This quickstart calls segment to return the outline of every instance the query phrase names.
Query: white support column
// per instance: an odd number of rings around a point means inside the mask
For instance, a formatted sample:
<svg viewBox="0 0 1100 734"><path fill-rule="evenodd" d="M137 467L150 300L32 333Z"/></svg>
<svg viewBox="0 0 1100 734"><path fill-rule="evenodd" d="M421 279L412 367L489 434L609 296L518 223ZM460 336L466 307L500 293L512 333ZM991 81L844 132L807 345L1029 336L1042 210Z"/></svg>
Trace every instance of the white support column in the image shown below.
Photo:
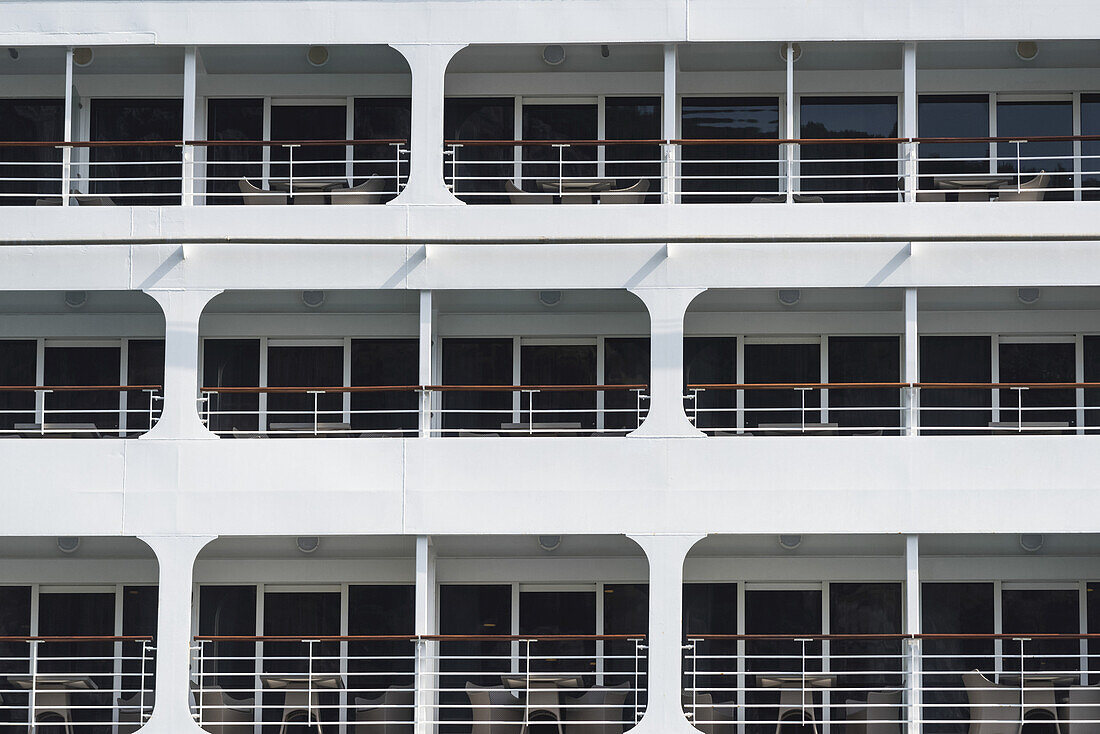
<svg viewBox="0 0 1100 734"><path fill-rule="evenodd" d="M156 555L159 567L158 618L156 645L156 676L155 705L150 720L141 730L147 734L182 734L186 732L202 732L191 716L189 702L192 631L191 624L193 569L197 555L215 536L141 536L141 540L151 547Z"/></svg>
<svg viewBox="0 0 1100 734"><path fill-rule="evenodd" d="M920 635L922 630L919 564L919 535L907 535L906 540L905 558L906 574L906 635ZM922 679L921 674L921 640L913 639L908 642L909 663L909 674L907 682L908 692L906 706L907 734L920 734L921 702Z"/></svg>
<svg viewBox="0 0 1100 734"><path fill-rule="evenodd" d="M918 292L916 288L906 288L904 296L904 366L903 383L919 383L919 342L918 319ZM919 390L915 388L906 389L905 412L904 423L907 429L907 435L914 436L919 435Z"/></svg>
<svg viewBox="0 0 1100 734"><path fill-rule="evenodd" d="M678 45L673 43L664 45L662 117L662 137L666 140L679 139L679 108L677 80L678 76ZM679 203L679 163L680 155L678 146L667 143L664 147L664 162L662 197L662 203Z"/></svg>
<svg viewBox="0 0 1100 734"><path fill-rule="evenodd" d="M417 635L435 635L437 630L436 613L436 555L430 536L417 536L416 541L415 597L414 628ZM436 704L436 679L438 643L433 641L418 641L416 667L417 693L414 734L432 734L434 727Z"/></svg>
<svg viewBox="0 0 1100 734"><path fill-rule="evenodd" d="M795 139L799 137L795 124L794 73L794 43L788 42L786 46L786 80L785 101L786 121L785 138L790 139ZM786 151L787 184L785 195L787 203L792 203L795 186L794 180L795 174L795 147L792 143L785 145Z"/></svg>
<svg viewBox="0 0 1100 734"><path fill-rule="evenodd" d="M705 434L693 426L687 418L683 405L683 387L684 319L688 306L705 289L685 288L641 288L630 290L646 304L650 317L651 337L650 341L651 361L648 414L641 427L628 435L637 437L701 437Z"/></svg>
<svg viewBox="0 0 1100 734"><path fill-rule="evenodd" d="M443 145L444 85L447 67L453 57L465 44L400 44L392 46L405 57L411 70L412 82L409 180L403 192L389 203L408 205L454 205L462 203L445 187L443 175L444 154Z"/></svg>
<svg viewBox="0 0 1100 734"><path fill-rule="evenodd" d="M682 666L684 641L682 626L683 570L686 557L691 548L705 535L655 535L629 536L645 551L649 566L649 629L646 641L648 648L648 702L644 716L633 732L637 734L698 734L685 717L682 706Z"/></svg>
<svg viewBox="0 0 1100 734"><path fill-rule="evenodd" d="M66 50L65 63L65 91L63 140L67 143L73 141L74 117L74 109L73 48L69 46ZM62 172L61 191L62 207L70 204L69 195L72 184L72 147L65 145L62 149Z"/></svg>
<svg viewBox="0 0 1100 734"><path fill-rule="evenodd" d="M217 438L200 422L197 407L199 360L199 320L206 304L222 291L218 290L169 290L152 289L144 291L160 304L165 317L165 359L162 413L156 425L140 439L208 439Z"/></svg>
<svg viewBox="0 0 1100 734"><path fill-rule="evenodd" d="M914 138L918 136L917 121L917 43L905 43L903 51L903 115L901 137ZM904 183L904 200L908 202L915 201L918 186L917 175L917 143L907 143L900 148L905 153L905 159L901 166Z"/></svg>
<svg viewBox="0 0 1100 734"><path fill-rule="evenodd" d="M183 92L183 121L182 138L184 142L182 149L182 195L181 202L184 207L194 205L194 180L195 164L194 146L186 143L195 139L196 125L197 65L197 48L193 46L186 46L184 53Z"/></svg>
<svg viewBox="0 0 1100 734"><path fill-rule="evenodd" d="M419 306L419 364L418 381L421 386L427 386L433 383L432 369L433 359L433 327L432 290L421 290ZM425 390L419 393L419 434L421 438L430 437L431 433L432 409L432 393Z"/></svg>

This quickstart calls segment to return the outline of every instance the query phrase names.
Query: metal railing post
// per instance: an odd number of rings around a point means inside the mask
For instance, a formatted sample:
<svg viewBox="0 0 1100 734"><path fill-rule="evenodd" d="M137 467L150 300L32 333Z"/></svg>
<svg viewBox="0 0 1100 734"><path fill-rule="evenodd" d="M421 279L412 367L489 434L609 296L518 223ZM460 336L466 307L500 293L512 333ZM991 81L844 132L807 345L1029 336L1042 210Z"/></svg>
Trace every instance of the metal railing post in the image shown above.
<svg viewBox="0 0 1100 734"><path fill-rule="evenodd" d="M307 672L307 727L311 728L314 720L313 705L313 686L314 654L313 650L314 640L306 640L308 653Z"/></svg>
<svg viewBox="0 0 1100 734"><path fill-rule="evenodd" d="M635 639L634 662L634 719L635 725L640 719L640 697L641 693L640 684L640 663L642 651L645 648L641 639Z"/></svg>
<svg viewBox="0 0 1100 734"><path fill-rule="evenodd" d="M921 640L916 637L907 638L908 648L907 661L908 665L907 676L906 734L921 734L921 669L922 665L921 654Z"/></svg>
<svg viewBox="0 0 1100 734"><path fill-rule="evenodd" d="M142 653L139 698L139 710L138 715L139 723L144 722L145 718L145 704L147 665L149 646L149 641L142 640Z"/></svg>
<svg viewBox="0 0 1100 734"><path fill-rule="evenodd" d="M688 717L694 725L696 722L698 678L697 661L698 661L697 646L701 640L697 640L691 639L685 647L689 652L691 659L691 697L690 714Z"/></svg>
<svg viewBox="0 0 1100 734"><path fill-rule="evenodd" d="M38 640L31 640L29 646L30 687L28 693L28 724L31 732L36 731L36 716L35 712L36 704L37 675L38 661L38 644L42 641Z"/></svg>
<svg viewBox="0 0 1100 734"><path fill-rule="evenodd" d="M905 180L905 196L907 201L914 202L917 200L917 193L919 189L919 168L918 141L910 140L905 144L907 147L907 174Z"/></svg>
<svg viewBox="0 0 1100 734"><path fill-rule="evenodd" d="M205 672L204 668L205 662L205 640L200 640L198 648L198 694L196 704L198 711L198 722L200 726L204 723L204 706L203 704L205 688Z"/></svg>
<svg viewBox="0 0 1100 734"><path fill-rule="evenodd" d="M1028 390L1028 387L1013 387L1012 389L1017 392L1017 427L1018 433L1022 432L1023 424L1022 397L1023 391Z"/></svg>
<svg viewBox="0 0 1100 734"><path fill-rule="evenodd" d="M313 434L318 436L319 428L319 395L323 393L323 391L307 391L313 395Z"/></svg>
<svg viewBox="0 0 1100 734"><path fill-rule="evenodd" d="M451 176L450 190L452 194L458 191L457 162L457 151L462 145L451 143L445 146L444 157L450 156Z"/></svg>
<svg viewBox="0 0 1100 734"><path fill-rule="evenodd" d="M60 146L62 154L62 167L61 192L61 205L66 207L70 205L70 194L72 175L71 171L72 161L72 147L69 145Z"/></svg>

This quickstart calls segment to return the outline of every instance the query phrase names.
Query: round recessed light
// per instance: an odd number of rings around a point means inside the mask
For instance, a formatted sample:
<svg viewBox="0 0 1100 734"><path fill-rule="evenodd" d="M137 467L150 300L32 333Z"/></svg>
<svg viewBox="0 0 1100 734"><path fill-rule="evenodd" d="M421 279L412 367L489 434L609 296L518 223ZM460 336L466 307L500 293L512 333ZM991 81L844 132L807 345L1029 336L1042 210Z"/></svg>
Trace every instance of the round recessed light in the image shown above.
<svg viewBox="0 0 1100 734"><path fill-rule="evenodd" d="M555 44L544 46L542 53L542 59L547 65L554 66L560 66L564 61L566 57L564 46Z"/></svg>
<svg viewBox="0 0 1100 734"><path fill-rule="evenodd" d="M315 536L299 536L296 540L296 547L301 553L308 554L315 552L319 546L319 537Z"/></svg>
<svg viewBox="0 0 1100 734"><path fill-rule="evenodd" d="M1017 297L1020 302L1026 305L1032 305L1039 301L1041 296L1041 289L1031 287L1033 288L1017 288Z"/></svg>
<svg viewBox="0 0 1100 734"><path fill-rule="evenodd" d="M554 551L560 546L561 540L561 535L540 535L538 538L538 543L541 550L548 552Z"/></svg>
<svg viewBox="0 0 1100 734"><path fill-rule="evenodd" d="M546 307L554 307L560 304L562 297L562 291L558 290L544 290L539 292L539 302Z"/></svg>
<svg viewBox="0 0 1100 734"><path fill-rule="evenodd" d="M309 308L318 308L324 304L326 297L325 291L321 290L304 290L301 294L301 300L304 305Z"/></svg>
<svg viewBox="0 0 1100 734"><path fill-rule="evenodd" d="M1021 534L1019 538L1019 542L1022 549L1030 553L1038 552L1044 546L1044 536L1041 534Z"/></svg>
<svg viewBox="0 0 1100 734"><path fill-rule="evenodd" d="M329 60L329 51L327 47L323 46L310 46L307 51L306 57L308 62L315 67L323 67Z"/></svg>
<svg viewBox="0 0 1100 734"><path fill-rule="evenodd" d="M66 291L64 294L64 302L67 307L73 309L78 309L86 305L87 299L87 295L86 291Z"/></svg>
<svg viewBox="0 0 1100 734"><path fill-rule="evenodd" d="M778 542L781 547L787 550L793 550L799 547L802 541L802 535L786 534L781 534L778 538Z"/></svg>
<svg viewBox="0 0 1100 734"><path fill-rule="evenodd" d="M780 289L777 293L777 298L780 304L784 306L793 306L799 303L801 297L801 293L799 289Z"/></svg>
<svg viewBox="0 0 1100 734"><path fill-rule="evenodd" d="M1016 55L1022 60L1027 61L1031 61L1035 59L1040 51L1037 43L1033 41L1021 41L1016 44Z"/></svg>
<svg viewBox="0 0 1100 734"><path fill-rule="evenodd" d="M18 60L20 55L18 49L8 47L8 53L9 57L13 60Z"/></svg>
<svg viewBox="0 0 1100 734"><path fill-rule="evenodd" d="M80 545L80 538L73 536L61 536L63 537L58 537L56 541L58 549L63 553L70 554L76 551Z"/></svg>
<svg viewBox="0 0 1100 734"><path fill-rule="evenodd" d="M793 54L793 61L797 62L800 58L802 54L802 50L800 44L794 42L791 46L791 50ZM782 44L780 50L780 57L782 61L787 62L787 52L788 44Z"/></svg>
<svg viewBox="0 0 1100 734"><path fill-rule="evenodd" d="M92 63L94 56L93 50L87 47L73 48L73 62L75 66L83 68L88 66Z"/></svg>

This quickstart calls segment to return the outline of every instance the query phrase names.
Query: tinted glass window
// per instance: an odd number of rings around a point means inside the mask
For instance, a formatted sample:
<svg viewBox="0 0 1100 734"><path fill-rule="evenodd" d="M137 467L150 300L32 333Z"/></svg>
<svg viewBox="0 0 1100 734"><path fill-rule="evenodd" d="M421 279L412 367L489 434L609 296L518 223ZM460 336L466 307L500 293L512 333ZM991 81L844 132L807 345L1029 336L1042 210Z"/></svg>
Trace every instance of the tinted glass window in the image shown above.
<svg viewBox="0 0 1100 734"><path fill-rule="evenodd" d="M832 201L896 201L898 197L898 145L891 143L856 142L831 144L800 144L800 187L803 195L820 196ZM898 125L896 97L801 97L800 133L803 139L839 139L896 138Z"/></svg>
<svg viewBox="0 0 1100 734"><path fill-rule="evenodd" d="M1075 345L1071 343L1001 343L999 347L999 381L1003 383L1037 383L1052 382L1075 383ZM1000 421L1015 424L1020 420L1027 422L1056 422L1071 426L1076 425L1075 404L1075 393L1073 389L1054 389L1031 387L1025 390L1003 389L1001 393ZM1021 405L1023 409L1022 418L1016 408ZM1048 407L1060 407L1064 410L1049 410Z"/></svg>
<svg viewBox="0 0 1100 734"><path fill-rule="evenodd" d="M746 718L750 721L777 721L779 717L779 693L774 689L761 689L761 678L768 674L799 673L803 668L803 652L805 652L805 671L821 671L821 647L819 642L804 643L786 640L751 640L746 642L747 666L749 673L746 683L750 690L745 694L748 707ZM822 625L822 594L817 590L746 590L745 595L745 634L778 635L821 634ZM774 731L773 725L759 728L759 732Z"/></svg>
<svg viewBox="0 0 1100 734"><path fill-rule="evenodd" d="M268 350L268 386L273 387L339 387L343 385L343 346L270 346ZM315 420L320 423L343 423L342 393L333 392L317 395L296 391L289 393L271 393L268 397L268 428L274 431L284 430L299 431L307 424L311 427Z"/></svg>
<svg viewBox="0 0 1100 734"><path fill-rule="evenodd" d="M0 385L15 386L34 386L36 381L36 342L32 340L0 340ZM0 391L0 430L13 430L16 423L34 423L35 397L34 391Z"/></svg>
<svg viewBox="0 0 1100 734"><path fill-rule="evenodd" d="M918 129L921 138L989 138L989 95L920 95L918 103ZM921 142L918 147L920 159L920 189L936 189L934 175L939 174L972 174L989 173L989 144L982 142L953 143Z"/></svg>
<svg viewBox="0 0 1100 734"><path fill-rule="evenodd" d="M61 186L61 151L53 146L0 146L0 205L34 205L37 199L49 195L59 198ZM60 99L0 99L0 142L54 142L63 139L64 101Z"/></svg>
<svg viewBox="0 0 1100 734"><path fill-rule="evenodd" d="M525 104L522 109L523 139L530 141L592 141L598 139L598 107L594 104ZM570 145L561 149L549 145L523 146L523 189L539 192L538 179L556 179L561 175L565 177L593 177L598 173L595 164L598 148L592 145ZM564 164L559 167L559 155ZM542 161L548 163L527 163Z"/></svg>
<svg viewBox="0 0 1100 734"><path fill-rule="evenodd" d="M605 128L604 139L609 140L661 140L661 101L659 97L606 97L605 102ZM607 145L605 151L605 175L616 179L616 188L623 188L636 185L642 180L646 181L647 192L660 192L660 171L661 145L634 145ZM652 193L647 201L658 201L658 193Z"/></svg>
<svg viewBox="0 0 1100 734"><path fill-rule="evenodd" d="M1018 146L1020 159L1017 165L1017 145L1010 142L997 143L998 170L1003 173L1020 174L1019 180L1026 183L1042 172L1050 176L1048 184L1050 188L1072 189L1073 145L1071 141L1025 142ZM1036 102L999 102L997 106L997 136L1025 140L1030 136L1073 136L1073 104L1068 100L1063 102L1052 101ZM1046 191L1045 199L1072 199L1072 191Z"/></svg>
<svg viewBox="0 0 1100 734"><path fill-rule="evenodd" d="M926 731L936 734L962 734L968 731L969 708L967 698L959 671L976 669L989 674L994 670L994 642L990 639L954 638L923 640L925 691L922 696ZM944 635L989 635L994 633L994 592L992 583L923 583L921 587L922 626L925 633Z"/></svg>
<svg viewBox="0 0 1100 734"><path fill-rule="evenodd" d="M829 383L897 383L900 378L900 341L898 337L829 337ZM901 405L901 392L899 388L850 388L830 390L829 401L830 422L836 422L839 426L865 429L870 427L872 433L876 433L875 426L885 430L900 427L901 416L898 411L889 409Z"/></svg>
<svg viewBox="0 0 1100 734"><path fill-rule="evenodd" d="M1083 341L1084 382L1100 383L1100 336L1086 336ZM1100 388L1085 389L1085 426L1100 426Z"/></svg>
<svg viewBox="0 0 1100 734"><path fill-rule="evenodd" d="M739 144L717 142L687 143L682 148L682 199L684 203L749 201L761 197L773 197L786 192L785 181L779 178L779 146L755 142ZM709 141L742 140L755 141L779 137L779 103L776 97L684 97L681 103L681 134L684 140Z"/></svg>
<svg viewBox="0 0 1100 734"><path fill-rule="evenodd" d="M164 377L164 340L144 340L130 339L127 345L127 384L132 385L162 385ZM127 392L127 428L131 431L146 431L150 426L150 407L154 408L154 414L158 414L160 410L159 402L150 400L152 394L163 395L162 389L153 394L144 390Z"/></svg>
<svg viewBox="0 0 1100 734"><path fill-rule="evenodd" d="M721 428L728 430L736 428L736 392L732 390L710 389L694 391L686 386L696 384L736 384L736 337L685 337L684 342L684 359L685 395L697 395L693 400L685 400L685 409L696 426L701 429Z"/></svg>
<svg viewBox="0 0 1100 734"><path fill-rule="evenodd" d="M921 383L991 383L991 341L989 337L977 336L921 336L919 351ZM922 387L920 393L920 422L923 433L943 434L975 431L927 431L932 427L966 428L971 427L986 428L991 419L991 412L983 410L947 410L946 408L981 408L992 406L991 391L983 389L943 388Z"/></svg>
<svg viewBox="0 0 1100 734"><path fill-rule="evenodd" d="M1087 606L1086 616L1087 630L1100 630L1100 582L1092 581L1087 584L1086 600ZM1088 644L1088 655L1089 685L1096 685L1100 669L1100 639L1089 639Z"/></svg>
<svg viewBox="0 0 1100 734"><path fill-rule="evenodd" d="M211 193L226 193L230 196L211 196L206 199L209 204L242 203L240 196L240 179L247 179L254 187L263 188L262 173L263 146L243 144L247 141L263 141L263 100L258 98L246 99L209 99L207 110L207 138L211 141L226 142L239 141L238 145L217 145L206 148L207 164L207 177L206 192Z"/></svg>
<svg viewBox="0 0 1100 734"><path fill-rule="evenodd" d="M523 345L521 349L521 383L527 385L596 385L596 345ZM579 424L580 428L595 429L596 391L544 391L527 396L528 400L535 400L533 416L529 413L521 413L521 422ZM521 405L521 410L530 410L530 403Z"/></svg>
<svg viewBox="0 0 1100 734"><path fill-rule="evenodd" d="M111 721L113 656L114 643L108 641L85 641L43 642L38 647L38 669L39 673L70 674L90 677L99 690L69 693L75 729L83 722L83 728L94 722L104 723ZM38 600L39 625L38 634L44 636L109 636L115 634L115 594L108 593L40 593Z"/></svg>
<svg viewBox="0 0 1100 734"><path fill-rule="evenodd" d="M1095 200L1100 198L1100 140L1082 141L1081 146L1082 161L1081 166L1083 174L1082 185L1084 187L1083 198L1087 200ZM1100 135L1100 94L1082 94L1081 99L1081 135Z"/></svg>
<svg viewBox="0 0 1100 734"><path fill-rule="evenodd" d="M82 386L113 385L117 389L69 391L56 391L45 396L46 424L80 424L79 430L87 430L91 425L100 430L118 429L120 397L117 387L120 382L120 347L54 347L46 346L44 360L44 381L46 385L63 386Z"/></svg>
<svg viewBox="0 0 1100 734"><path fill-rule="evenodd" d="M257 387L259 383L259 339L204 339L202 388L235 387ZM210 430L215 431L258 430L258 393L230 393L210 392L206 403Z"/></svg>
<svg viewBox="0 0 1100 734"><path fill-rule="evenodd" d="M351 386L411 386L419 384L419 345L417 339L353 339L351 347ZM414 391L352 392L351 401L351 426L356 429L384 431L401 431L405 435L414 435L418 427L418 394Z"/></svg>
<svg viewBox="0 0 1100 734"><path fill-rule="evenodd" d="M648 338L606 338L605 343L604 383L609 385L624 384L648 385L650 374L650 344ZM631 391L611 391L604 394L606 412L605 419L605 427L609 429L633 430L640 425L638 392ZM641 408L648 408L646 404L642 403Z"/></svg>
<svg viewBox="0 0 1100 734"><path fill-rule="evenodd" d="M204 586L200 588L199 603L199 634L215 636L256 636L256 586ZM203 688L209 688L215 685L226 690L254 689L255 656L256 644L248 641L210 641L201 643L204 656L213 660L205 670L210 679L203 682ZM237 698L250 698L255 694L242 692Z"/></svg>
<svg viewBox="0 0 1100 734"><path fill-rule="evenodd" d="M816 384L820 382L820 344L745 344L744 351L746 384ZM766 424L780 424L793 428L804 423L820 423L820 392L816 390L801 391L794 388L775 389L750 389L745 391L746 427L753 428ZM786 410L768 410L771 408L786 408Z"/></svg>
<svg viewBox="0 0 1100 734"><path fill-rule="evenodd" d="M181 148L177 145L171 145L94 147L89 150L91 162L89 177L92 181L91 194L107 195L117 204L138 205L178 204L181 187ZM91 141L182 141L182 99L91 99Z"/></svg>
<svg viewBox="0 0 1100 734"><path fill-rule="evenodd" d="M359 696L371 701L382 698L384 689L392 687L411 691L413 687L414 649L411 641L398 641L371 640L348 642L349 699ZM397 585L362 586L353 585L348 587L348 634L368 636L395 635L413 635L415 586ZM396 711L401 721L412 721L411 693L398 703L409 706ZM391 705L396 701L391 693Z"/></svg>
<svg viewBox="0 0 1100 734"><path fill-rule="evenodd" d="M411 98L360 98L355 100L354 109L353 136L356 140L408 140L410 135L411 107ZM408 148L407 143L401 146L387 143L358 145L354 147L355 163L354 168L356 185L373 175L383 177L387 194L381 199L386 202L394 197L398 188L398 175L404 181L408 175L408 155L401 156L399 163L398 148Z"/></svg>
<svg viewBox="0 0 1100 734"><path fill-rule="evenodd" d="M347 139L347 111L344 105L278 105L271 108L271 141L306 141L301 146L293 149L279 145L273 145L271 153L271 176L276 179L286 179L292 175L288 163L292 149L294 158L293 176L294 182L304 182L310 179L347 181L346 161L346 146L313 144L307 141L342 141Z"/></svg>
<svg viewBox="0 0 1100 734"><path fill-rule="evenodd" d="M25 637L30 635L31 627L31 588L27 586L0 586L0 637ZM16 674L21 675L29 675L29 643L12 640L0 640L0 675ZM4 691L4 708L0 710L0 723L6 724L27 722L28 718L28 698L26 694L9 691Z"/></svg>
<svg viewBox="0 0 1100 734"><path fill-rule="evenodd" d="M841 635L899 635L902 631L902 586L896 583L833 583L829 585L830 633ZM838 674L837 687L854 690L851 698L862 701L867 699L867 693L901 685L901 666L902 644L898 639L835 640L830 647L830 669ZM894 719L881 711L872 711L871 719Z"/></svg>
<svg viewBox="0 0 1100 734"><path fill-rule="evenodd" d="M478 386L483 385L512 385L512 339L443 339L442 376L444 385ZM442 394L443 416L443 427L448 429L499 432L502 423L512 422L512 393L505 391L447 391Z"/></svg>
<svg viewBox="0 0 1100 734"><path fill-rule="evenodd" d="M504 194L504 180L514 178L513 162L515 147L511 145L492 146L488 145L450 146L452 154L449 162L445 156L444 171L447 180L453 183L455 194L466 203L508 203L509 199ZM514 108L515 98L450 98L445 101L444 116L445 139L449 141L469 141L512 140L516 139ZM469 192L490 192L479 195Z"/></svg>
<svg viewBox="0 0 1100 734"><path fill-rule="evenodd" d="M157 628L158 590L157 586L125 586L123 590L123 605L122 634L126 636L144 636L155 637ZM124 658L122 662L123 672L131 675L124 676L122 698L129 698L140 693L143 687L147 692L155 689L155 667L152 650L148 649L153 646L154 642L129 641L122 643Z"/></svg>
<svg viewBox="0 0 1100 734"><path fill-rule="evenodd" d="M1076 634L1080 632L1079 593L1076 589L1058 590L1035 590L1003 589L1002 594L1002 632L1013 635L1050 634ZM1023 642L1023 670L1032 670L1056 672L1071 672L1079 670L1080 643L1076 640L1053 640L1040 638ZM1021 642L1006 642L1004 648L1004 667L1006 671L1021 671Z"/></svg>
<svg viewBox="0 0 1100 734"><path fill-rule="evenodd" d="M594 591L549 591L541 592L521 591L519 633L536 637L546 635L595 635L595 619L596 603ZM558 641L548 640L532 644L530 665L532 671L552 671L560 673L586 676L595 673L595 642L591 640L572 640Z"/></svg>
<svg viewBox="0 0 1100 734"><path fill-rule="evenodd" d="M501 674L511 671L511 643L507 641L481 640L477 641L441 641L439 715L443 722L440 727L442 734L454 734L471 731L472 711L466 707L470 701L464 690L468 682L481 687L502 687ZM511 635L511 611L512 589L511 585L441 585L439 589L440 633L444 635Z"/></svg>
<svg viewBox="0 0 1100 734"><path fill-rule="evenodd" d="M686 583L683 588L683 623L685 636L700 635L737 635L737 583ZM702 672L695 675L685 675L684 686L690 695L691 689L696 689L697 694L710 692L715 704L736 702L737 692L726 685L729 677L709 672L728 669L728 661L718 656L736 655L738 642L731 640L700 640L692 642L696 658L693 662L694 669Z"/></svg>

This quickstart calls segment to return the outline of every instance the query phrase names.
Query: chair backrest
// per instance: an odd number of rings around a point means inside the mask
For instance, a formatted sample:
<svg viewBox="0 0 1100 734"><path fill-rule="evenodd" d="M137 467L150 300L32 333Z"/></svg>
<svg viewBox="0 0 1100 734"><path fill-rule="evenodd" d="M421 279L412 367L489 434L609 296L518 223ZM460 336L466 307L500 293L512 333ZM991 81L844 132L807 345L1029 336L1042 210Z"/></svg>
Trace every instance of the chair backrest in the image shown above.
<svg viewBox="0 0 1100 734"><path fill-rule="evenodd" d="M998 197L998 201L1040 201L1044 199L1045 195L1045 190L1049 184L1050 176L1043 170L1031 179L1019 185L1020 191L1007 191Z"/></svg>
<svg viewBox="0 0 1100 734"><path fill-rule="evenodd" d="M504 182L504 188L512 204L552 204L553 194L536 194L525 192L511 181L506 179Z"/></svg>
<svg viewBox="0 0 1100 734"><path fill-rule="evenodd" d="M473 734L489 734L490 724L494 722L517 722L515 731L517 734L524 716L524 710L520 700L508 689L503 686L493 686L485 687L467 682L466 692L472 706ZM506 734L494 726L492 734Z"/></svg>
<svg viewBox="0 0 1100 734"><path fill-rule="evenodd" d="M255 186L244 177L238 183L239 188L243 196L244 203L247 205L273 205L286 204L287 200L286 196L278 196Z"/></svg>
<svg viewBox="0 0 1100 734"><path fill-rule="evenodd" d="M385 186L385 179L373 173L366 181L353 187L336 189L329 192L331 203L336 205L347 204L375 204L380 202L382 192Z"/></svg>
<svg viewBox="0 0 1100 734"><path fill-rule="evenodd" d="M605 195L601 196L601 203L608 203L631 204L643 203L650 186L650 181L647 179L640 179L639 181L628 187L621 189L615 189L608 191Z"/></svg>
<svg viewBox="0 0 1100 734"><path fill-rule="evenodd" d="M1019 689L995 684L978 671L974 670L961 676L966 689L970 710L970 725L969 734L1017 734L1021 712Z"/></svg>

